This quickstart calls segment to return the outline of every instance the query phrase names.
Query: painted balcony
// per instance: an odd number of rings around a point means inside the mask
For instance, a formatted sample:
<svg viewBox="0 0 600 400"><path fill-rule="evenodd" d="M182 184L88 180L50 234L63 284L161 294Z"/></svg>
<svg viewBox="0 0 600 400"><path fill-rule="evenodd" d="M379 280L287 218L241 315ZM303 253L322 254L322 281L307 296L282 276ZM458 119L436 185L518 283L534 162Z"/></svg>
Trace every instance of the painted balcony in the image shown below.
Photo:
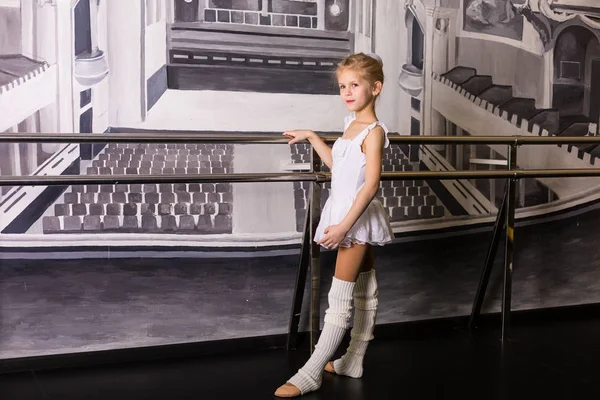
<svg viewBox="0 0 600 400"><path fill-rule="evenodd" d="M14 55L0 55L0 133L16 125L35 112L54 102L56 98L56 66L52 66L42 61L37 61L19 54Z"/></svg>
<svg viewBox="0 0 600 400"><path fill-rule="evenodd" d="M536 109L529 104L528 99L513 97L511 87L492 84L483 85L479 82L475 82L474 78L482 78L473 68L458 67L440 76L433 74L433 108L450 121L474 136L546 136L555 134L559 136L570 136L568 129L558 128L557 133L551 132L558 122L553 114L555 110L543 109ZM596 167L600 165L592 154L574 146L534 145L520 147L519 152L518 165L522 168L531 169L555 168L559 169ZM542 178L538 179L562 199L583 194L600 187L600 180L593 178L575 178L567 180L560 178ZM597 130L597 124L588 123L582 128L576 126L578 131L583 130L582 135L594 135ZM498 151L502 156L507 157L507 149L503 146L494 146L494 150ZM568 127L574 127L573 122Z"/></svg>

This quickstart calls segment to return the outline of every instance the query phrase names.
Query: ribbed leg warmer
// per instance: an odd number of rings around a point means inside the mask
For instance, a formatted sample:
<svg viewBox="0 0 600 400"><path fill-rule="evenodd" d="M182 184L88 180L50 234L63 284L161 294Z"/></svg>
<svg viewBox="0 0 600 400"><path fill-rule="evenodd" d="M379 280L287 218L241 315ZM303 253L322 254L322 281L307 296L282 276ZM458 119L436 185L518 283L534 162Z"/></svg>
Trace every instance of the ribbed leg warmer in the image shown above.
<svg viewBox="0 0 600 400"><path fill-rule="evenodd" d="M363 373L363 360L369 341L373 339L373 332L375 325L378 302L378 287L376 278L375 269L368 272L362 273L358 277L354 291L354 303L355 311L353 327L350 334L351 340L346 352L342 357L334 362L334 367L336 374L348 376L355 378L360 378Z"/></svg>
<svg viewBox="0 0 600 400"><path fill-rule="evenodd" d="M323 370L326 364L334 354L342 340L348 327L351 316L352 306L353 291L355 283L340 280L334 277L330 291L328 295L329 307L326 311L324 321L324 327L311 357L301 369L288 382L294 385L304 394L308 392L316 390L321 386Z"/></svg>

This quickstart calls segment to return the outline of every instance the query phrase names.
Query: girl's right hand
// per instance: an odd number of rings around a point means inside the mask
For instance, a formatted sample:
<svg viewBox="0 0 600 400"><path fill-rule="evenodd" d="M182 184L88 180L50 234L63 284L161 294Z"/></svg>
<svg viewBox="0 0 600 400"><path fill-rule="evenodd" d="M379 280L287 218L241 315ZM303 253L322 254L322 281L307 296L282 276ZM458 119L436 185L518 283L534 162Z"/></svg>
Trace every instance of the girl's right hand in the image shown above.
<svg viewBox="0 0 600 400"><path fill-rule="evenodd" d="M292 144L305 140L309 139L312 135L316 135L313 131L309 130L294 130L290 131L287 131L283 133L284 136L288 136L292 139L288 142L288 144Z"/></svg>

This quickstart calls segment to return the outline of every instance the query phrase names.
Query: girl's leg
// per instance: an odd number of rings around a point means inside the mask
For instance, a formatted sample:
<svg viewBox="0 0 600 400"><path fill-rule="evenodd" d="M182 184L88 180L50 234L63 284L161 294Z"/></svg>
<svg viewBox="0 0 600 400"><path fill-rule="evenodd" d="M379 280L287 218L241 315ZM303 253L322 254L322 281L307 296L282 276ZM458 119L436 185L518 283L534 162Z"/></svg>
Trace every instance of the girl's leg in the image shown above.
<svg viewBox="0 0 600 400"><path fill-rule="evenodd" d="M373 268L373 247L369 245L361 266L361 272L357 280L354 290L354 305L355 309L354 322L351 332L351 340L346 352L342 357L334 362L329 362L325 368L327 371L355 378L360 378L363 373L363 360L369 341L373 339L373 332L375 325L378 301L378 287L375 272Z"/></svg>
<svg viewBox="0 0 600 400"><path fill-rule="evenodd" d="M335 273L330 291L328 295L329 308L326 310L323 329L312 355L303 367L285 384L277 389L275 395L281 397L295 397L318 389L321 384L323 369L325 365L334 354L343 338L350 321L352 308L353 291L363 258L367 250L365 245L354 245L349 248L339 248L337 257Z"/></svg>

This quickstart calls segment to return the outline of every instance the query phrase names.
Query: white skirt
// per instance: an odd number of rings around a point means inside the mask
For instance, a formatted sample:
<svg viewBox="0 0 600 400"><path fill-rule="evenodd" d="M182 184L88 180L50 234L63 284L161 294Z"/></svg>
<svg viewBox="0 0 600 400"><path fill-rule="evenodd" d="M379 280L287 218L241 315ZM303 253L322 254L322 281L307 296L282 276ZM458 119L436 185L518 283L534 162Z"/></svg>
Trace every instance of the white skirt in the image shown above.
<svg viewBox="0 0 600 400"><path fill-rule="evenodd" d="M379 199L373 199L339 245L339 247L351 247L351 243L361 244L382 245L391 242L394 238L394 234L389 222L388 216ZM335 201L330 197L326 202L321 214L321 218L318 226L316 230L314 241L317 242L324 236L324 230L330 226L339 224L344 218L352 206L354 199L350 198Z"/></svg>

